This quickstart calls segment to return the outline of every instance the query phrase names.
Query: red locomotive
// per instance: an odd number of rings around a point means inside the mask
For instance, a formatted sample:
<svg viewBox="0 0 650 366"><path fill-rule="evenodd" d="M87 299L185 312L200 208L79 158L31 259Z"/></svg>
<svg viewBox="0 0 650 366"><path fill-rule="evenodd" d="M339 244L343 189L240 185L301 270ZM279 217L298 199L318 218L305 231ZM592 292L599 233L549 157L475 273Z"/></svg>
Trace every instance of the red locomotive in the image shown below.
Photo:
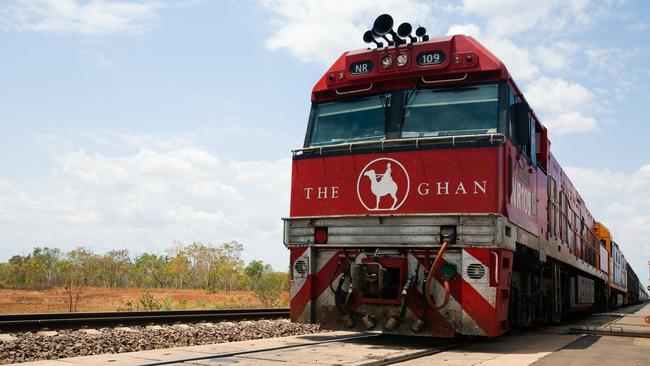
<svg viewBox="0 0 650 366"><path fill-rule="evenodd" d="M456 334L498 336L516 324L555 321L572 312L596 309L608 305L608 278L607 249L595 234L596 224L585 203L551 153L546 129L539 121L501 61L473 38L461 35L429 39L421 26L412 37L408 22L393 31L393 19L383 14L363 37L366 42L375 42L376 47L343 53L313 88L311 109L304 147L293 152L290 217L285 218L284 244L290 249L292 321L321 324L326 329L382 330L387 333L452 337Z"/></svg>

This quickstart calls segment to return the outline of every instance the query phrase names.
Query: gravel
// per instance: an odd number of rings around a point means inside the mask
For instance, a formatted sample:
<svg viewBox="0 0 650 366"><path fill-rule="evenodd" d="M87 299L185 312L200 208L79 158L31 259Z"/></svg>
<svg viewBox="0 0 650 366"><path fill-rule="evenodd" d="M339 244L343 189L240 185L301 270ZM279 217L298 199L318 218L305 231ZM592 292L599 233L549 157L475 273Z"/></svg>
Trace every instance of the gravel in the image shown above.
<svg viewBox="0 0 650 366"><path fill-rule="evenodd" d="M318 325L292 323L287 320L262 320L256 321L227 322L184 325L166 325L159 328L150 327L108 328L97 329L98 332L75 330L61 330L55 335L48 336L30 332L11 334L18 339L12 341L0 341L0 364L14 363L110 353L117 353L157 349L182 346L189 346L287 336L316 333L321 331Z"/></svg>

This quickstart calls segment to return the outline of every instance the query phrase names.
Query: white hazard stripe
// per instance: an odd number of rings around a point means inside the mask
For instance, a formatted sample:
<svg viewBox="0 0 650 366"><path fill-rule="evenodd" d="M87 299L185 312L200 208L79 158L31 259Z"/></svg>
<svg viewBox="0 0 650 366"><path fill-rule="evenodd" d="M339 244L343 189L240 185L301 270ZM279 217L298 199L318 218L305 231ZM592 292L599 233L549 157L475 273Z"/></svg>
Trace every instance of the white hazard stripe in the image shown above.
<svg viewBox="0 0 650 366"><path fill-rule="evenodd" d="M292 265L292 269L293 279L291 283L290 290L290 298L293 299L300 290L303 287L307 280L308 275L311 273L311 268L309 268L311 261L310 262L311 252L311 248L307 248L294 262ZM305 267L304 268L304 272L297 269L295 264L301 261Z"/></svg>
<svg viewBox="0 0 650 366"><path fill-rule="evenodd" d="M462 266L461 273L463 280L475 290L495 309L496 306L497 287L490 287L489 279L491 275L489 267L485 266L482 262L477 259L468 252L463 250ZM484 270L484 275L480 278L470 278L467 269L472 265L476 266L480 265Z"/></svg>
<svg viewBox="0 0 650 366"><path fill-rule="evenodd" d="M292 270L293 272L293 281L290 290L290 295L293 299L306 283L308 275L315 273L319 274L322 269L338 252L334 250L322 251L318 251L317 266L316 271L309 267L312 262L311 260L312 248L307 248L303 254L295 260ZM305 272L301 273L297 270L296 265L297 261L302 261L303 266L307 266ZM329 276L331 274L324 274Z"/></svg>
<svg viewBox="0 0 650 366"><path fill-rule="evenodd" d="M294 279L290 288L290 295L292 299L298 294L306 283L308 274L313 276L313 274L329 276L331 273L321 273L322 268L337 254L336 250L321 251L323 250L317 252L316 271L314 271L310 268L307 274L300 278L295 277L296 273L295 264L293 269L294 273ZM314 294L310 294L311 298L307 302L303 310L297 320L300 322L306 323L310 322L313 298ZM295 261L302 260L311 265L311 259L312 251L310 247ZM331 294L331 291L327 288L319 297L329 293Z"/></svg>
<svg viewBox="0 0 650 366"><path fill-rule="evenodd" d="M329 281L332 273L320 273L321 269L338 253L335 251L321 251L319 253L318 264L317 262L318 273L323 276L327 276L327 281ZM325 305L329 305L334 306L334 294L330 288L327 288L317 297L316 304L321 306ZM334 277L331 282L330 286L335 289L343 273L341 273ZM347 279L343 285L342 291L347 291L349 284L349 279ZM344 263L341 263L339 270L345 272Z"/></svg>
<svg viewBox="0 0 650 366"><path fill-rule="evenodd" d="M462 304L452 295L451 295L447 306L439 310L439 311L457 332L470 335L487 335L484 331L467 312L462 309ZM460 253L447 253L442 256L447 263L455 264L458 276L463 276L459 272L462 268L461 263L462 259ZM442 284L435 280L433 284L432 293L436 304L441 304L444 300L444 288ZM418 261L410 252L408 255L409 267L413 272L417 266ZM424 268L420 265L419 282L417 290L421 296L421 282L424 278Z"/></svg>

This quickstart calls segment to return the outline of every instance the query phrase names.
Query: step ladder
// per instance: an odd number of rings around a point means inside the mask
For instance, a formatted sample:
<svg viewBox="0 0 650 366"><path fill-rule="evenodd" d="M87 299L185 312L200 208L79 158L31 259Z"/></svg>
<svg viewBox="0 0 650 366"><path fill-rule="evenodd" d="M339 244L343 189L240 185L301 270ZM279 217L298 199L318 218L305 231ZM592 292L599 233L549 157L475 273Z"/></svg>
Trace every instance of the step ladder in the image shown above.
<svg viewBox="0 0 650 366"><path fill-rule="evenodd" d="M553 285L552 308L552 320L554 323L558 323L561 321L562 313L562 298L561 277L561 273L560 266L556 263L552 265L552 281Z"/></svg>

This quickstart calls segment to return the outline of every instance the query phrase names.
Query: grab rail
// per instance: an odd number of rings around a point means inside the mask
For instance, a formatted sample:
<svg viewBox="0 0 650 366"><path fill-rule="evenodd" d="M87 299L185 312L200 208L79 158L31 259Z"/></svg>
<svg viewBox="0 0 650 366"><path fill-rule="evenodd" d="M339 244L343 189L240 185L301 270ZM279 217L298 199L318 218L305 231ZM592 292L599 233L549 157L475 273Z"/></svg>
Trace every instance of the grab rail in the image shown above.
<svg viewBox="0 0 650 366"><path fill-rule="evenodd" d="M461 78L442 79L430 80L426 80L424 76L422 77L421 78L422 82L426 84L433 84L449 82L463 81L464 80L468 77L468 73L465 73L464 76L460 77Z"/></svg>
<svg viewBox="0 0 650 366"><path fill-rule="evenodd" d="M339 89L335 89L336 94L339 95L344 95L351 94L359 92L363 92L368 91L372 89L374 85L374 83L370 83L368 87L366 88L357 89L353 90L345 91L339 91Z"/></svg>
<svg viewBox="0 0 650 366"><path fill-rule="evenodd" d="M395 139L385 140L365 141L336 144L302 148L290 150L295 155L307 152L319 152L322 156L323 152L332 151L338 151L345 150L351 153L354 147L359 147L376 145L383 150L387 147L392 146L405 146L414 143L415 147L419 149L423 143L431 142L432 143L451 143L455 145L461 142L482 141L487 141L490 143L499 143L504 142L506 138L504 134L500 133L491 133L487 134L478 134L447 136L436 136L412 138Z"/></svg>

